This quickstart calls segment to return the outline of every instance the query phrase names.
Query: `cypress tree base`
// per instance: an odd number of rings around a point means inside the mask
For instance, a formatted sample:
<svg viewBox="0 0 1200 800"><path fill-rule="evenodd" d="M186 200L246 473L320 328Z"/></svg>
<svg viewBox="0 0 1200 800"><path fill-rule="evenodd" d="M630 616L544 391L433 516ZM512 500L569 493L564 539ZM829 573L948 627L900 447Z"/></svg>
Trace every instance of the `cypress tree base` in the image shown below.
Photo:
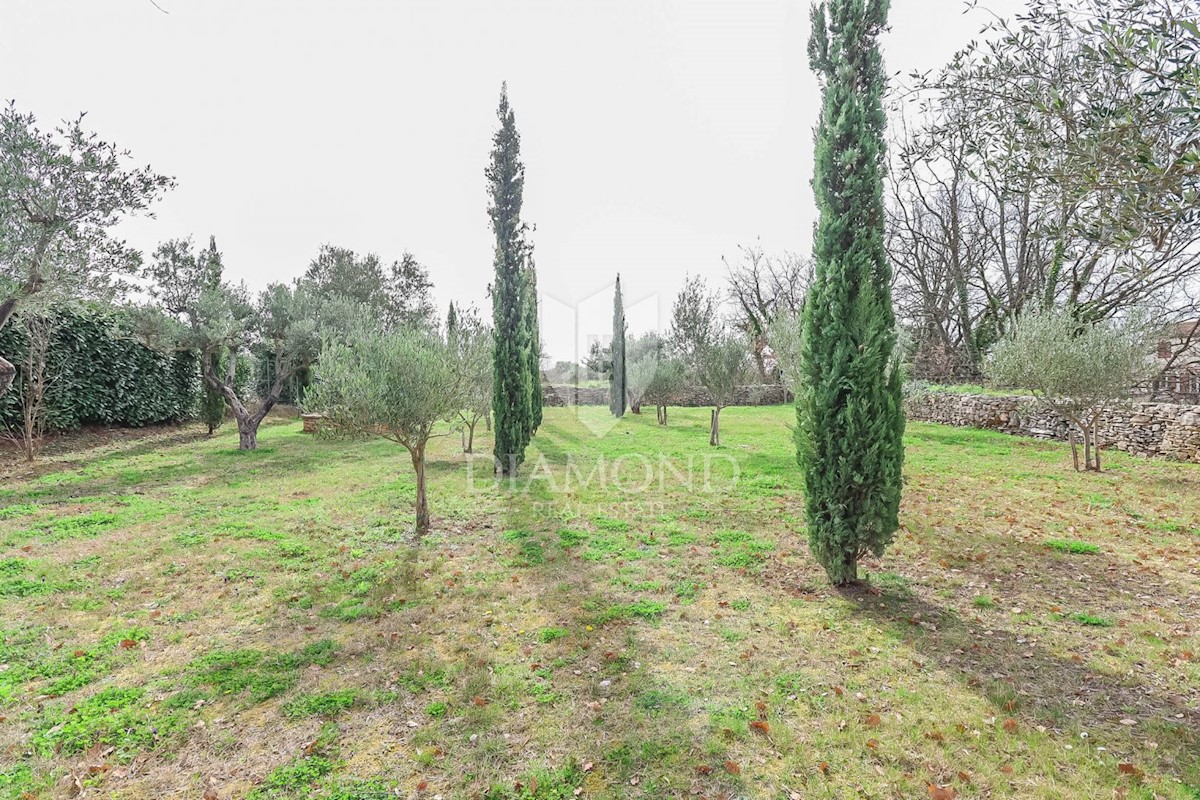
<svg viewBox="0 0 1200 800"><path fill-rule="evenodd" d="M858 562L856 558L849 556L842 556L827 560L820 560L832 584L836 586L847 586L859 583L857 567Z"/></svg>

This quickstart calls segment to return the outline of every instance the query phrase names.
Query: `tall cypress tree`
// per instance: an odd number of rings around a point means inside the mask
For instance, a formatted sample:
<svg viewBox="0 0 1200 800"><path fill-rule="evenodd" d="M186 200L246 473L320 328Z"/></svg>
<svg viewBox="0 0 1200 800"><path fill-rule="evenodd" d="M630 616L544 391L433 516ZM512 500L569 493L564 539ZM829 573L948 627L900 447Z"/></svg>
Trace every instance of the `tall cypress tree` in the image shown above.
<svg viewBox="0 0 1200 800"><path fill-rule="evenodd" d="M827 0L813 7L809 58L822 86L823 105L816 133L814 188L819 215L814 245L815 277L805 306L801 366L804 382L798 395L796 439L799 461L805 471L807 521L811 551L836 585L857 580L857 561L868 553L882 554L898 527L904 423L900 376L892 358L896 337L890 291L891 273L884 246L884 210L882 198L886 121L882 103L885 79L877 38L886 25L889 0Z"/></svg>
<svg viewBox="0 0 1200 800"><path fill-rule="evenodd" d="M615 283L612 342L610 346L611 362L610 385L610 412L616 417L622 417L626 409L626 324L619 274Z"/></svg>
<svg viewBox="0 0 1200 800"><path fill-rule="evenodd" d="M515 125L515 116L509 104L506 85L503 85L497 114L500 124L494 136L490 163L485 172L489 185L489 214L494 235L494 281L491 288L494 326L493 381L494 452L497 472L506 476L514 475L522 461L532 433L530 325L527 319L528 309L526 227L520 218L523 194L524 166L520 159L520 138Z"/></svg>
<svg viewBox="0 0 1200 800"><path fill-rule="evenodd" d="M538 307L536 270L532 252L532 245L527 245L527 252L525 276L526 306L525 312L530 344L530 418L531 435L535 435L542 422L543 416L543 397L541 379L541 352Z"/></svg>
<svg viewBox="0 0 1200 800"><path fill-rule="evenodd" d="M451 352L457 352L455 348L455 343L458 333L457 313L455 305L452 301L449 305L447 316L447 341L451 346Z"/></svg>
<svg viewBox="0 0 1200 800"><path fill-rule="evenodd" d="M202 388L200 407L200 421L206 425L210 436L217 430L225 419L226 405L222 394L203 380L203 365L201 365L200 383ZM210 236L210 242L207 250L201 251L198 257L198 273L203 289L213 289L219 286L223 271L221 255L217 248L214 236ZM207 356L201 354L201 358L208 357L214 374L221 374L219 353L215 351Z"/></svg>

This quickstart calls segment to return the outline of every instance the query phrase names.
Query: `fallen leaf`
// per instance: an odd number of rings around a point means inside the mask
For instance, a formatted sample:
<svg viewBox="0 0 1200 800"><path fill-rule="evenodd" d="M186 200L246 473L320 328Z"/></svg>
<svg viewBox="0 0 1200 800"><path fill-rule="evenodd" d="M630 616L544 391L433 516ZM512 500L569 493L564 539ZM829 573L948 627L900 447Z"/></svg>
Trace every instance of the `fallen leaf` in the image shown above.
<svg viewBox="0 0 1200 800"><path fill-rule="evenodd" d="M1006 732L1011 733L1017 732L1018 724L1015 719L1009 718L1003 724L1003 728Z"/></svg>
<svg viewBox="0 0 1200 800"><path fill-rule="evenodd" d="M878 727L881 723L881 717L877 714L868 714L863 720L863 724L868 727Z"/></svg>
<svg viewBox="0 0 1200 800"><path fill-rule="evenodd" d="M726 760L723 765L726 772L731 775L740 775L741 771L740 766L736 763L730 760Z"/></svg>
<svg viewBox="0 0 1200 800"><path fill-rule="evenodd" d="M931 800L954 800L958 796L956 790L950 787L944 787L933 784L928 784L928 792Z"/></svg>
<svg viewBox="0 0 1200 800"><path fill-rule="evenodd" d="M1120 763L1118 766L1118 770L1120 774L1126 775L1130 776L1136 780L1140 780L1145 775L1144 771L1129 763Z"/></svg>
<svg viewBox="0 0 1200 800"><path fill-rule="evenodd" d="M765 735L769 733L769 724L765 721L759 720L755 720L750 723L750 729Z"/></svg>

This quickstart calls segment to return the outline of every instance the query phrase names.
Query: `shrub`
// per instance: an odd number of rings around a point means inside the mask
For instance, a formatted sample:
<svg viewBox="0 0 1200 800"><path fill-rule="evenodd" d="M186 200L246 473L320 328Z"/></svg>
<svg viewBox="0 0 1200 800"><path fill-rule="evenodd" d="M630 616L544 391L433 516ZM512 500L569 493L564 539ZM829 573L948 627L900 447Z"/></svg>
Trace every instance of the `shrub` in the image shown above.
<svg viewBox="0 0 1200 800"><path fill-rule="evenodd" d="M51 430L73 430L85 425L136 427L179 421L192 417L198 396L198 364L195 354L186 351L170 354L160 353L132 340L127 329L127 320L121 312L100 306L56 308L56 324L47 357L49 373L64 377L51 387L48 397L47 427ZM0 330L0 351L22 359L28 339L19 320ZM0 397L0 424L10 428L20 423L19 391L13 390Z"/></svg>

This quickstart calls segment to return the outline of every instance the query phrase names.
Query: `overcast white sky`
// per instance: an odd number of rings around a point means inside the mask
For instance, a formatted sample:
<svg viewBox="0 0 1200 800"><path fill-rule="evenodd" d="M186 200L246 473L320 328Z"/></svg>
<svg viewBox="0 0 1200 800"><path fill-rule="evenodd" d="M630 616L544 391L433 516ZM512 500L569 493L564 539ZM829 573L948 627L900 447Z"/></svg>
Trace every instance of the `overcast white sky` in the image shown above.
<svg viewBox="0 0 1200 800"><path fill-rule="evenodd" d="M216 235L230 276L256 288L299 275L323 242L397 258L407 249L430 269L442 311L450 299L473 302L490 314L485 292L492 270L484 177L500 82L508 80L527 167L525 218L534 225L545 346L553 358L573 359L588 337L611 325L611 279L620 272L634 330L667 318L671 300L688 272L721 281L723 256L758 238L767 250L809 251L814 210L809 182L818 88L807 67L808 3L791 0L612 0L590 3L555 0L340 0L157 0L165 15L148 0L4 0L0 5L0 97L15 100L47 125L86 109L91 127L180 183L157 208L157 218L124 225L125 236L148 253L163 238ZM936 68L977 33L987 18L983 12L964 13L962 0L892 0L892 31L882 39L890 71ZM1020 0L983 0L991 10L1007 16L1020 7Z"/></svg>

